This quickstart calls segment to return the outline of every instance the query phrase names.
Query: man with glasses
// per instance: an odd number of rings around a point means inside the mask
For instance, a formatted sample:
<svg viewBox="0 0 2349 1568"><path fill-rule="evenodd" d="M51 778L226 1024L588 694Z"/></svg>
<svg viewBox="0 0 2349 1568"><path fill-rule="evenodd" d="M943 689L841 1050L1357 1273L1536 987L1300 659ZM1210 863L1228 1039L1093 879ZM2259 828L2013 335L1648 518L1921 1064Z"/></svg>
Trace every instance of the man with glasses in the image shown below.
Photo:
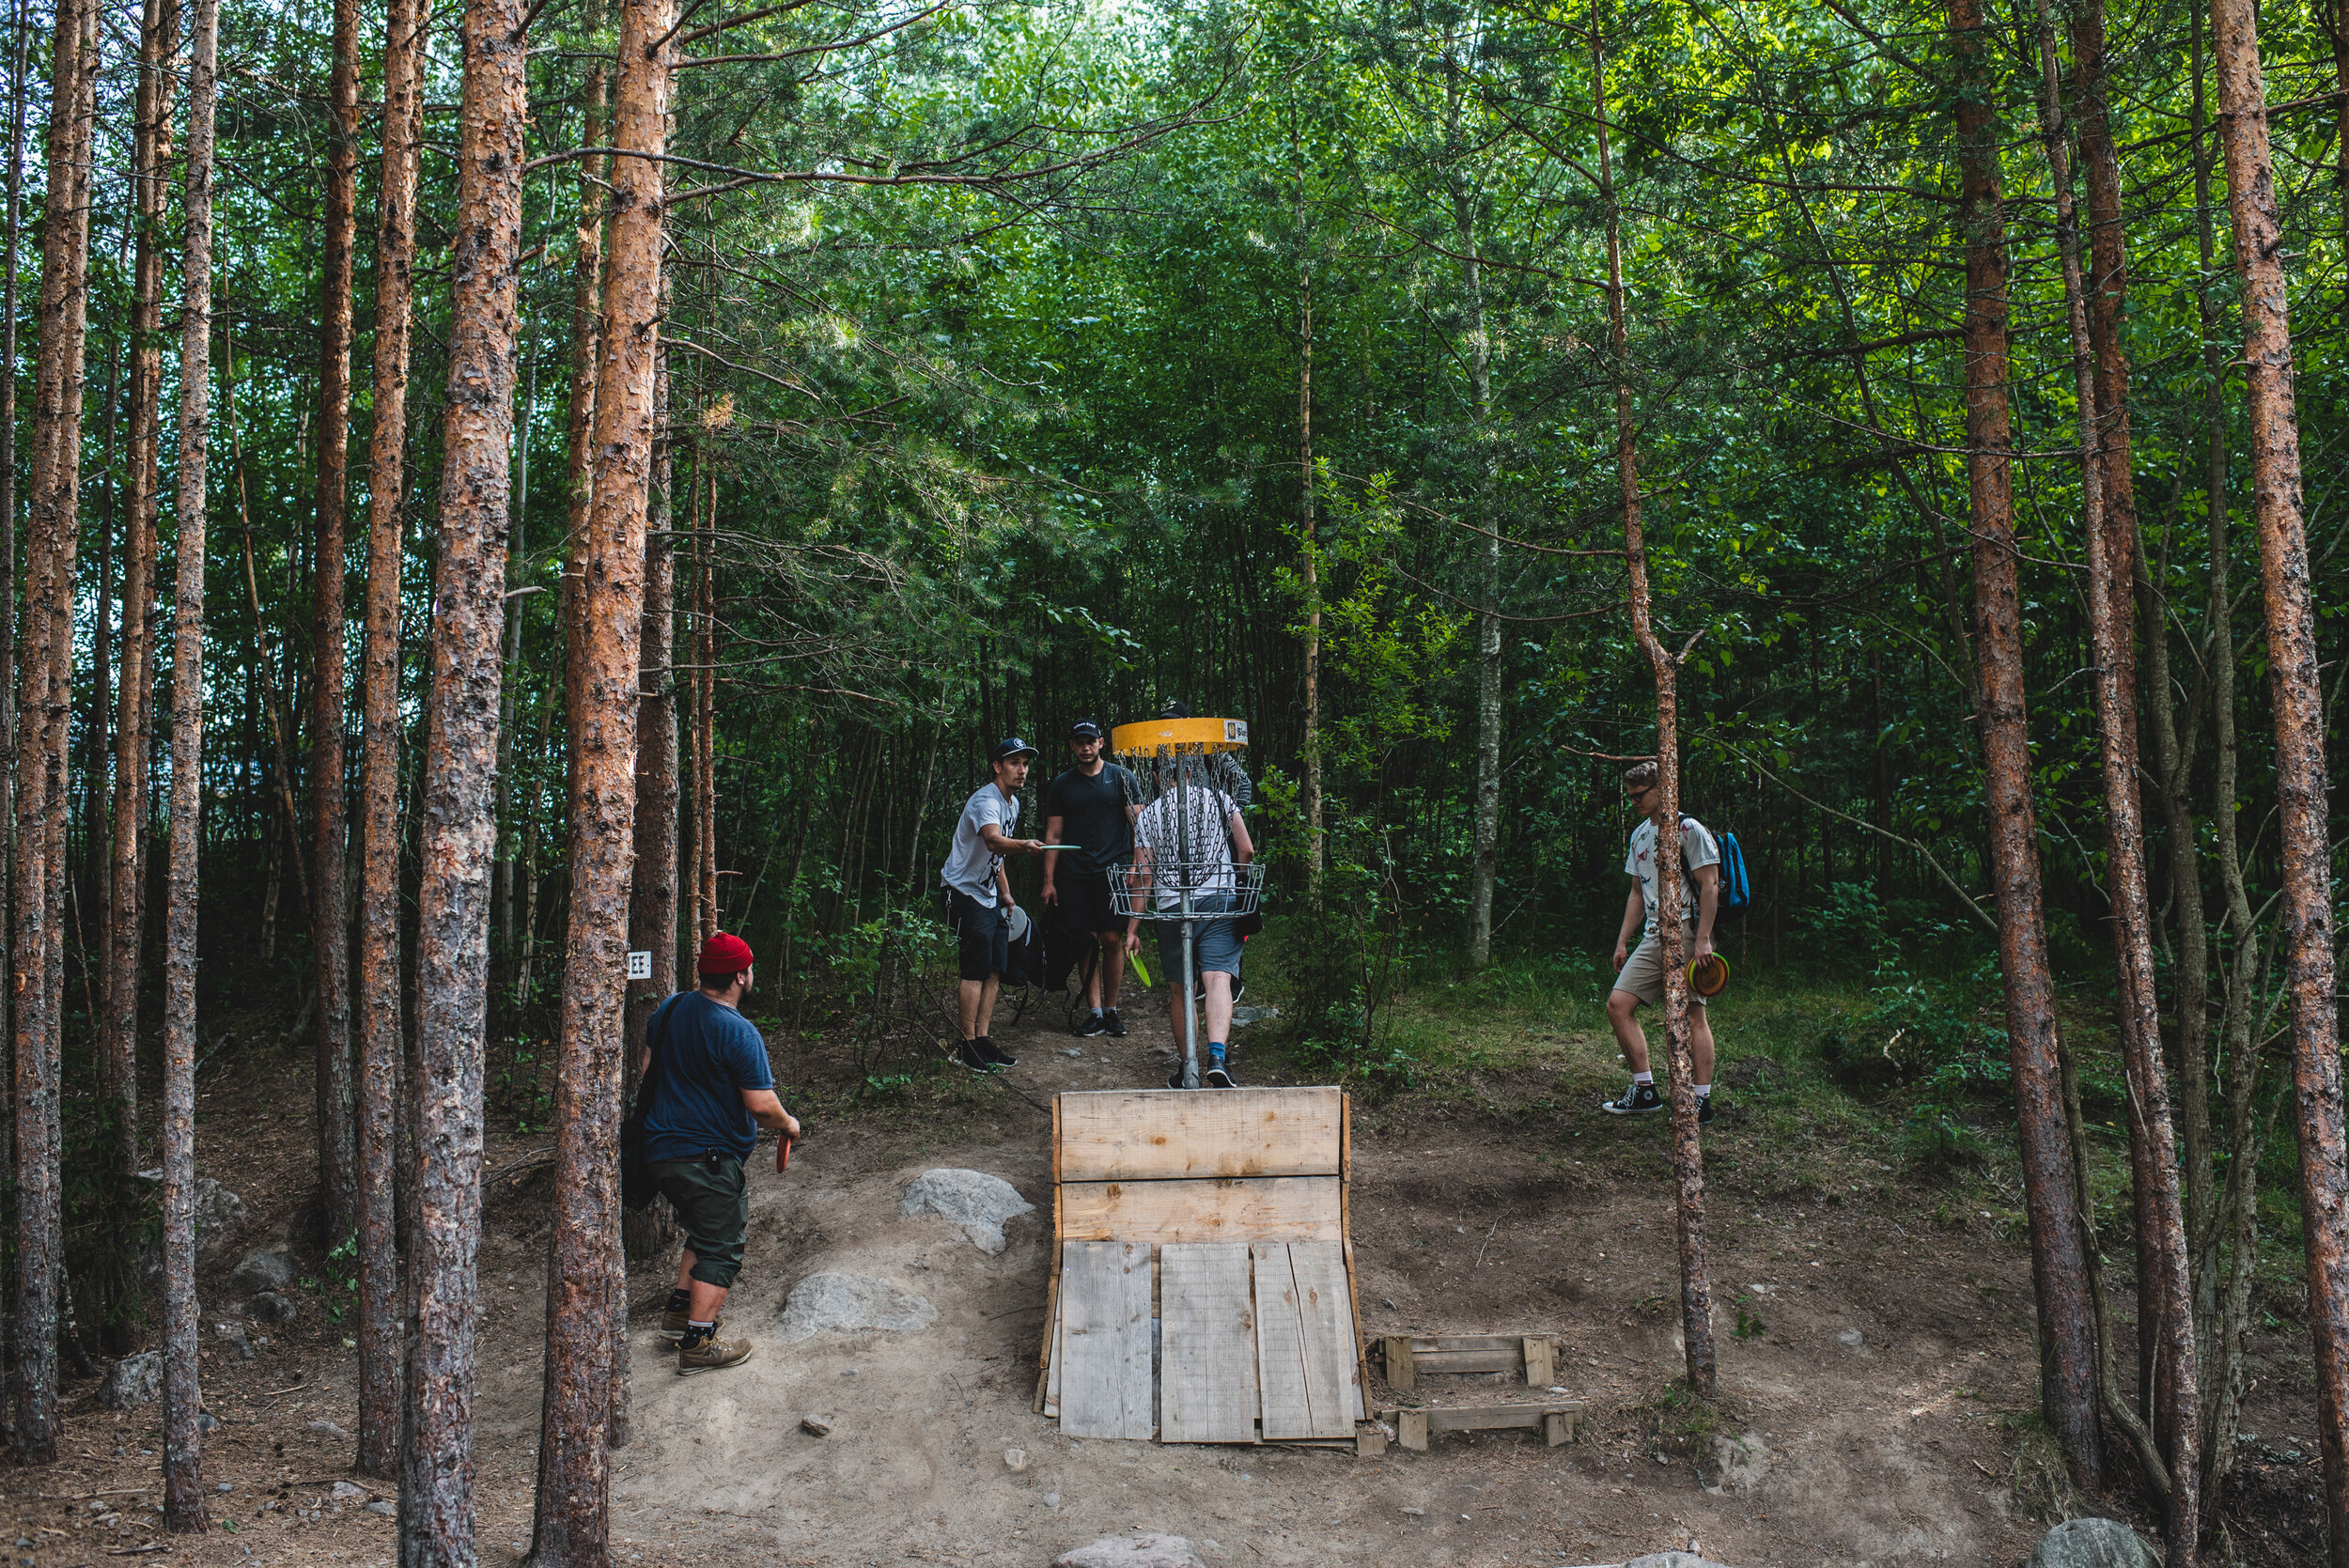
<svg viewBox="0 0 2349 1568"><path fill-rule="evenodd" d="M1074 765L1049 783L1043 799L1048 844L1074 844L1073 850L1048 848L1044 855L1042 899L1070 934L1086 934L1098 943L1099 953L1086 984L1087 1020L1076 1031L1081 1036L1124 1037L1128 1032L1117 1013L1125 959L1125 930L1113 906L1110 876L1130 857L1134 846L1133 826L1143 791L1139 781L1127 768L1104 759L1104 733L1098 722L1082 718L1072 724L1067 740Z"/></svg>
<svg viewBox="0 0 2349 1568"><path fill-rule="evenodd" d="M1624 869L1633 879L1613 956L1619 971L1608 1001L1608 1017L1633 1078L1621 1097L1601 1104L1610 1115L1639 1115L1663 1110L1666 1103L1655 1086L1645 1035L1634 1013L1640 1005L1658 1003L1665 992L1664 941L1658 928L1658 845L1664 802L1656 761L1637 763L1623 777L1626 800L1644 816L1631 835ZM1688 876L1683 884L1681 927L1683 962L1693 963L1710 958L1719 889L1719 849L1714 835L1692 816L1680 817L1680 846ZM1691 990L1688 996L1690 1046L1700 1124L1713 1120L1711 1083L1717 1049L1704 1000ZM1634 930L1642 932L1635 948L1631 946Z"/></svg>

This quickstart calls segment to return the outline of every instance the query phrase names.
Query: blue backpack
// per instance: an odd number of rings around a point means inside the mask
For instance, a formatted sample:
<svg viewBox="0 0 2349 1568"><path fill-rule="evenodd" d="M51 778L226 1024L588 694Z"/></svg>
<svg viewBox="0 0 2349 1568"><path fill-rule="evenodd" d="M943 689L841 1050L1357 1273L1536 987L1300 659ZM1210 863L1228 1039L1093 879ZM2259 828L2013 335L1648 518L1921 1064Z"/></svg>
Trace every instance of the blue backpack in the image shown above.
<svg viewBox="0 0 2349 1568"><path fill-rule="evenodd" d="M1719 856L1719 888L1716 912L1722 916L1743 911L1750 903L1750 885L1746 861L1736 836L1726 830L1716 834ZM1695 819L1683 816L1684 826Z"/></svg>

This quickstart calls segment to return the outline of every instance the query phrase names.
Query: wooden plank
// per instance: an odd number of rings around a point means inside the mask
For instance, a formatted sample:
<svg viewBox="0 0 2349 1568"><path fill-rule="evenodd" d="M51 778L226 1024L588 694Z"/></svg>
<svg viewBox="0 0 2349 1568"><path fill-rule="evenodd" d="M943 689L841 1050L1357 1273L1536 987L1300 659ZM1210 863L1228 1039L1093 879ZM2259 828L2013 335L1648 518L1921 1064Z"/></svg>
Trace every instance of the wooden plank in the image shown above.
<svg viewBox="0 0 2349 1568"><path fill-rule="evenodd" d="M1375 1425L1366 1425L1358 1432L1356 1438L1356 1452L1360 1457L1378 1457L1385 1453L1388 1440L1384 1433Z"/></svg>
<svg viewBox="0 0 2349 1568"><path fill-rule="evenodd" d="M1578 1423L1582 1407L1579 1402L1552 1402L1464 1407L1427 1407L1380 1411L1381 1419L1392 1419L1401 1432L1408 1433L1415 1422L1423 1433L1519 1429L1547 1431L1552 1418L1562 1421L1569 1435ZM1408 1436L1403 1445L1411 1448Z"/></svg>
<svg viewBox="0 0 2349 1568"><path fill-rule="evenodd" d="M1228 1242L1245 1245L1255 1242L1343 1241L1342 1183L1334 1176L1061 1184L1057 1189L1062 1240L1125 1240L1155 1245Z"/></svg>
<svg viewBox="0 0 2349 1568"><path fill-rule="evenodd" d="M1399 1392L1414 1392L1416 1382L1416 1361L1413 1342L1407 1336L1389 1336L1383 1341L1386 1379L1390 1387Z"/></svg>
<svg viewBox="0 0 2349 1568"><path fill-rule="evenodd" d="M1547 1446L1553 1447L1560 1446L1569 1440L1573 1434L1577 1419L1573 1415L1563 1412L1549 1412L1545 1414L1543 1421L1543 1429Z"/></svg>
<svg viewBox="0 0 2349 1568"><path fill-rule="evenodd" d="M1250 1249L1245 1244L1174 1244L1161 1248L1159 1262L1162 1325L1160 1437L1165 1442L1253 1443L1256 1439L1255 1328L1251 1296Z"/></svg>
<svg viewBox="0 0 2349 1568"><path fill-rule="evenodd" d="M1334 1087L1219 1091L1215 1095L1160 1090L1072 1093L1056 1095L1055 1179L1062 1182L1108 1182L1340 1174L1345 1159L1345 1096Z"/></svg>
<svg viewBox="0 0 2349 1568"><path fill-rule="evenodd" d="M1412 1336L1410 1342L1415 1351L1423 1354L1434 1352L1505 1351L1514 1354L1520 1353L1524 1341L1520 1335L1465 1335Z"/></svg>
<svg viewBox="0 0 2349 1568"><path fill-rule="evenodd" d="M1521 1342L1526 1379L1530 1388L1546 1389L1554 1383L1553 1342L1546 1337L1528 1337Z"/></svg>
<svg viewBox="0 0 2349 1568"><path fill-rule="evenodd" d="M1394 1424L1397 1428L1399 1444L1406 1450L1423 1452L1428 1449L1428 1427L1426 1412L1423 1410L1409 1409L1394 1412Z"/></svg>
<svg viewBox="0 0 2349 1568"><path fill-rule="evenodd" d="M1520 1349L1513 1341L1504 1348L1471 1350L1428 1350L1413 1347L1412 1355L1417 1373L1422 1375L1436 1374L1452 1374L1499 1372L1517 1373L1523 1364Z"/></svg>
<svg viewBox="0 0 2349 1568"><path fill-rule="evenodd" d="M1056 1263L1054 1312L1046 1333L1050 1355L1040 1404L1041 1412L1057 1421L1065 1357L1063 1343L1063 1318L1059 1309L1058 1289L1058 1269Z"/></svg>
<svg viewBox="0 0 2349 1568"><path fill-rule="evenodd" d="M1261 1436L1268 1441L1335 1436L1317 1429L1308 1389L1307 1354L1300 1294L1293 1275L1288 1244L1261 1242L1251 1249L1253 1270L1257 1365L1262 1412Z"/></svg>
<svg viewBox="0 0 2349 1568"><path fill-rule="evenodd" d="M1350 1435L1363 1409L1361 1369L1351 1330L1352 1300L1341 1246L1335 1243L1292 1243L1286 1248L1301 1310L1307 1386L1316 1437Z"/></svg>
<svg viewBox="0 0 2349 1568"><path fill-rule="evenodd" d="M1138 1243L1068 1242L1063 1244L1061 1359L1064 1367L1057 1402L1062 1432L1070 1436L1146 1440L1152 1434L1150 1342L1150 1249Z"/></svg>

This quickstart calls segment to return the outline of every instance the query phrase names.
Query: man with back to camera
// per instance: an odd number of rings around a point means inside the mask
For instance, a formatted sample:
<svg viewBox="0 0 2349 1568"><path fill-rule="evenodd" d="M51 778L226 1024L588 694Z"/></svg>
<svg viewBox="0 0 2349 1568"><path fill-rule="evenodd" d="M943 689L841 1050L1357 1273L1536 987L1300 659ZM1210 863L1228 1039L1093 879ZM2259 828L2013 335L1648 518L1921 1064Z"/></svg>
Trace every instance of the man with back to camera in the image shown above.
<svg viewBox="0 0 2349 1568"><path fill-rule="evenodd" d="M647 1028L643 1070L660 1063L645 1121L645 1154L650 1176L674 1207L685 1235L677 1275L663 1315L662 1337L677 1342L679 1375L736 1367L752 1357L754 1341L718 1339L722 1310L743 1260L748 1211L745 1161L755 1147L758 1126L775 1128L786 1141L798 1139L801 1125L779 1103L763 1037L739 1009L754 980L752 950L740 938L720 932L707 940L697 959L698 989L675 994L657 1010Z"/></svg>
<svg viewBox="0 0 2349 1568"><path fill-rule="evenodd" d="M1237 755L1227 751L1209 753L1206 762L1207 782L1231 799L1237 809L1244 813L1252 802L1252 785ZM1178 700L1167 702L1157 716L1162 720L1190 718L1187 705Z"/></svg>
<svg viewBox="0 0 2349 1568"><path fill-rule="evenodd" d="M1124 929L1114 910L1110 877L1134 849L1133 826L1142 791L1139 781L1126 768L1104 760L1105 737L1097 721L1081 718L1071 726L1068 742L1074 764L1052 780L1044 793L1045 838L1049 845L1074 844L1074 850L1045 850L1041 898L1070 932L1088 933L1099 942L1099 956L1087 984L1088 1018L1076 1032L1081 1036L1128 1034L1117 1011L1125 961Z"/></svg>
<svg viewBox="0 0 2349 1568"><path fill-rule="evenodd" d="M1202 1083L1212 1088L1236 1088L1228 1049L1242 944L1231 914L1237 890L1236 865L1251 862L1254 850L1237 804L1221 787L1195 776L1176 787L1178 762L1161 757L1157 766L1158 798L1134 820L1137 844L1129 886L1133 899L1154 896L1160 956L1168 980L1170 1019L1178 1051L1193 1000L1181 983L1182 921L1163 917L1179 907L1183 882L1190 885L1194 920L1193 959L1205 1001L1207 1048L1202 1066ZM1128 921L1126 946L1129 953L1140 949L1139 917ZM1168 1086L1183 1087L1179 1068Z"/></svg>
<svg viewBox="0 0 2349 1568"><path fill-rule="evenodd" d="M1657 854L1664 798L1656 762L1635 764L1622 778L1627 802L1645 815L1631 836L1624 870L1634 877L1614 953L1619 972L1608 1000L1608 1016L1633 1079L1620 1098L1601 1104L1610 1114L1637 1115L1662 1110L1666 1103L1654 1085L1646 1039L1634 1012L1640 1004L1657 1004L1665 995L1664 946L1657 921L1659 903ZM1681 927L1684 963L1709 959L1719 890L1719 850L1714 835L1700 822L1683 813L1680 843L1688 876L1684 883ZM1717 1051L1705 1001L1691 988L1688 995L1690 1047L1700 1124L1713 1120L1711 1087ZM1694 888L1696 915L1688 915L1688 893ZM1635 930L1643 931L1636 948L1626 953Z"/></svg>
<svg viewBox="0 0 2349 1568"><path fill-rule="evenodd" d="M948 897L949 921L958 935L959 1019L963 1038L955 1050L955 1060L971 1070L988 1072L1016 1064L1016 1059L995 1046L987 1034L1002 977L1008 966L1010 914L1016 908L1003 862L1006 855L1042 853L1043 841L1008 838L1021 810L1019 795L1037 751L1017 736L1000 741L990 754L991 778L966 800L941 877Z"/></svg>

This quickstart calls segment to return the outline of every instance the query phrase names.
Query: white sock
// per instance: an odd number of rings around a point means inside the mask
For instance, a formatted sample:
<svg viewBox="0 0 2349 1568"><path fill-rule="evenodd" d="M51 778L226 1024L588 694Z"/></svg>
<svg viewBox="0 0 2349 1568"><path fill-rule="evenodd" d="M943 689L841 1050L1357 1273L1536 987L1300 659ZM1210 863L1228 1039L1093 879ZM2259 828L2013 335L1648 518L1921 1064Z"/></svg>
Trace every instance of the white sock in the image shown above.
<svg viewBox="0 0 2349 1568"><path fill-rule="evenodd" d="M1695 1090L1696 1094L1701 1098L1709 1097L1711 1087L1709 1083L1696 1085Z"/></svg>
<svg viewBox="0 0 2349 1568"><path fill-rule="evenodd" d="M1652 1085L1654 1080L1652 1072L1648 1071L1635 1072L1632 1076L1632 1080L1635 1085Z"/></svg>

